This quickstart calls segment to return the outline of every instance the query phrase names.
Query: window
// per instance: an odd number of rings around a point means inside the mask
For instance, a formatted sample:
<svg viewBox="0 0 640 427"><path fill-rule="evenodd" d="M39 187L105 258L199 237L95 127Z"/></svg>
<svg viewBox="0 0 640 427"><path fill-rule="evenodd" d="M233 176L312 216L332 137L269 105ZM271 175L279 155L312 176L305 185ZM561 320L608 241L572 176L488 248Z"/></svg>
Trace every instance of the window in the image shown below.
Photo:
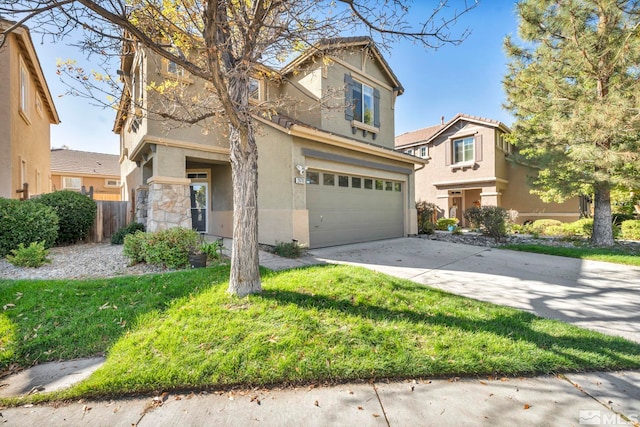
<svg viewBox="0 0 640 427"><path fill-rule="evenodd" d="M82 185L82 179L79 177L63 177L63 189L71 189L80 190Z"/></svg>
<svg viewBox="0 0 640 427"><path fill-rule="evenodd" d="M474 161L474 137L465 137L467 138L458 139L453 141L453 162L455 163L470 162Z"/></svg>
<svg viewBox="0 0 640 427"><path fill-rule="evenodd" d="M393 183L389 181L386 181L385 184L385 191L393 191Z"/></svg>
<svg viewBox="0 0 640 427"><path fill-rule="evenodd" d="M359 177L352 177L352 188L361 188L361 178Z"/></svg>
<svg viewBox="0 0 640 427"><path fill-rule="evenodd" d="M366 179L365 177L364 182L364 188L367 189L372 189L373 187L373 180L371 179Z"/></svg>
<svg viewBox="0 0 640 427"><path fill-rule="evenodd" d="M207 172L189 172L191 173L187 173L187 178L192 179L205 180L209 177L208 176Z"/></svg>
<svg viewBox="0 0 640 427"><path fill-rule="evenodd" d="M383 190L384 186L384 181L382 180L377 179L376 181L375 179L375 186L376 190Z"/></svg>
<svg viewBox="0 0 640 427"><path fill-rule="evenodd" d="M249 98L258 101L262 99L261 94L261 84L260 80L254 78L250 78L249 81Z"/></svg>
<svg viewBox="0 0 640 427"><path fill-rule="evenodd" d="M29 99L30 93L29 82L29 73L24 63L21 58L20 63L20 110L26 119L29 119L29 106L30 108Z"/></svg>
<svg viewBox="0 0 640 427"><path fill-rule="evenodd" d="M314 185L318 185L319 183L319 173L317 172L311 171L307 171L306 174L306 183L309 184Z"/></svg>
<svg viewBox="0 0 640 427"><path fill-rule="evenodd" d="M323 173L323 185L332 186L336 185L335 184L335 175L333 174Z"/></svg>
<svg viewBox="0 0 640 427"><path fill-rule="evenodd" d="M414 154L414 150L412 149L408 149L404 152L409 155L413 155Z"/></svg>
<svg viewBox="0 0 640 427"><path fill-rule="evenodd" d="M380 92L369 85L356 81L349 74L345 74L346 92L346 98L345 119L353 121L352 126L358 126L355 124L360 123L369 127L380 128ZM373 130L369 128L362 128L371 132Z"/></svg>
<svg viewBox="0 0 640 427"><path fill-rule="evenodd" d="M420 157L424 158L428 157L428 150L427 146L422 146L424 147L420 147Z"/></svg>
<svg viewBox="0 0 640 427"><path fill-rule="evenodd" d="M396 192L401 192L402 190L402 183L398 182L394 183L394 188Z"/></svg>
<svg viewBox="0 0 640 427"><path fill-rule="evenodd" d="M338 178L338 186L341 187L348 187L349 185L349 177L347 176L339 175Z"/></svg>
<svg viewBox="0 0 640 427"><path fill-rule="evenodd" d="M120 180L110 179L106 179L105 182L105 186L110 187L118 187L121 185L121 181Z"/></svg>
<svg viewBox="0 0 640 427"><path fill-rule="evenodd" d="M40 117L44 117L43 107L42 100L39 94L37 93L36 92L35 101L35 108L37 112Z"/></svg>

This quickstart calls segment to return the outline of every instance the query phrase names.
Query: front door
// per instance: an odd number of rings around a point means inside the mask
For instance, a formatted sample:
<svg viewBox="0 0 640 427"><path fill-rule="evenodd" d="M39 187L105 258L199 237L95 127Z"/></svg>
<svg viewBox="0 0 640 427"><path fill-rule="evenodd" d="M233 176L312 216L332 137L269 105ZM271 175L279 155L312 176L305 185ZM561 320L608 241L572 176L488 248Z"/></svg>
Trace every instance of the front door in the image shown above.
<svg viewBox="0 0 640 427"><path fill-rule="evenodd" d="M208 196L208 187L207 183L191 183L190 186L191 208L192 228L197 231L203 233L207 233L207 218Z"/></svg>

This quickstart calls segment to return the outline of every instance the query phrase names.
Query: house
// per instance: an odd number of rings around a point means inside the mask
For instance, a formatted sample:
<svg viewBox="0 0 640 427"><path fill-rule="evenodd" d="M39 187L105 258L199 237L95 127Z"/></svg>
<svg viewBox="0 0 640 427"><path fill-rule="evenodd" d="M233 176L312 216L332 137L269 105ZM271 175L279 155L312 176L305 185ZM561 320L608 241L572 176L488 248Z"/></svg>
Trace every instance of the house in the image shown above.
<svg viewBox="0 0 640 427"><path fill-rule="evenodd" d="M259 178L259 243L272 244L294 240L310 248L406 236L417 232L414 192L414 165L424 163L419 159L394 150L394 110L397 97L403 93L402 85L369 37L348 37L323 41L280 70L281 78L276 81L256 76L252 80L251 95L253 103L286 98L295 108L283 108L268 116L256 117L259 127L256 132ZM227 124L210 125L205 135L200 127L179 127L162 120L152 120L148 107L157 95L147 89L171 78L193 89L193 93L206 93L208 85L151 52L137 49L123 56L121 67L125 83L124 93L114 128L121 141L121 168L125 195L134 194L137 220L146 223L148 231L177 226L190 226L201 232L224 237L232 237L232 191ZM328 59L319 59L318 54L330 50ZM320 100L334 99L333 106Z"/></svg>
<svg viewBox="0 0 640 427"><path fill-rule="evenodd" d="M28 28L24 26L18 26L6 36L4 41L0 35L0 110L0 198L25 198L47 192L50 188L50 125L59 123L60 121L35 50ZM14 23L0 19L0 32L9 29Z"/></svg>
<svg viewBox="0 0 640 427"><path fill-rule="evenodd" d="M474 206L499 206L517 212L516 222L520 224L542 218L559 220L565 222L577 220L580 216L580 203L578 198L573 198L561 203L545 203L536 195L529 193L528 177L536 174L534 169L508 161L514 149L505 137L511 130L499 121L459 113L445 124L443 116L440 124L399 135L395 140L396 150L427 160L427 164L416 171L416 199L434 203L438 206L438 217L457 217L462 225L467 226L462 214L465 210Z"/></svg>
<svg viewBox="0 0 640 427"><path fill-rule="evenodd" d="M79 151L63 148L51 149L51 191L66 190L81 191L84 186L86 192L92 191L93 200L108 200L117 201L121 200L121 185L119 156L110 154Z"/></svg>

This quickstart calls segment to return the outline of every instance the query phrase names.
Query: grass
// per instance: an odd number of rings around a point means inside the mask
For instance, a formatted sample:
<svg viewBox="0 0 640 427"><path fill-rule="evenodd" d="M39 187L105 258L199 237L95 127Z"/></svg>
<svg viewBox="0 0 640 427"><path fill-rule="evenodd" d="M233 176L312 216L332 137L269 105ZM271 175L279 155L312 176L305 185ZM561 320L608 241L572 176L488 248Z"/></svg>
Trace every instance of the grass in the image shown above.
<svg viewBox="0 0 640 427"><path fill-rule="evenodd" d="M561 247L538 244L511 244L502 246L500 248L527 252L531 252L559 256L592 260L621 264L640 266L640 253L634 252L620 248L603 248L581 247Z"/></svg>
<svg viewBox="0 0 640 427"><path fill-rule="evenodd" d="M34 363L107 353L106 363L87 380L63 392L30 396L27 400L5 399L0 403L15 404L41 400L120 396L134 393L218 387L316 383L388 378L412 378L425 376L527 374L587 370L630 369L640 368L640 345L517 310L460 297L361 268L346 266L322 266L279 272L263 271L263 293L242 299L226 294L228 266L157 275L81 281L0 281L0 300L5 307L0 316L0 368L15 363L26 367Z"/></svg>

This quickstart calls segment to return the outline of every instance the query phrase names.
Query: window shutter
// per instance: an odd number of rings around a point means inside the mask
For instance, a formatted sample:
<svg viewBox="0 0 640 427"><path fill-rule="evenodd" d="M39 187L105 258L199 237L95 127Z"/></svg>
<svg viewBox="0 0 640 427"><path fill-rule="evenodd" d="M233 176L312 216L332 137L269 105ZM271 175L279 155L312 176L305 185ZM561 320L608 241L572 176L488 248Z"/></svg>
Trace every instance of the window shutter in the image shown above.
<svg viewBox="0 0 640 427"><path fill-rule="evenodd" d="M378 89L374 89L374 127L380 128L381 125L380 120L380 92Z"/></svg>
<svg viewBox="0 0 640 427"><path fill-rule="evenodd" d="M353 111L354 102L353 104L353 80L350 74L344 74L345 90L345 119L349 121L353 120L354 116Z"/></svg>
<svg viewBox="0 0 640 427"><path fill-rule="evenodd" d="M475 137L475 145L474 149L475 153L475 161L477 162L482 161L483 156L483 152L482 135L478 133Z"/></svg>
<svg viewBox="0 0 640 427"><path fill-rule="evenodd" d="M452 159L451 161L452 155L452 144L451 140L447 140L445 143L445 165L448 166L452 164Z"/></svg>

